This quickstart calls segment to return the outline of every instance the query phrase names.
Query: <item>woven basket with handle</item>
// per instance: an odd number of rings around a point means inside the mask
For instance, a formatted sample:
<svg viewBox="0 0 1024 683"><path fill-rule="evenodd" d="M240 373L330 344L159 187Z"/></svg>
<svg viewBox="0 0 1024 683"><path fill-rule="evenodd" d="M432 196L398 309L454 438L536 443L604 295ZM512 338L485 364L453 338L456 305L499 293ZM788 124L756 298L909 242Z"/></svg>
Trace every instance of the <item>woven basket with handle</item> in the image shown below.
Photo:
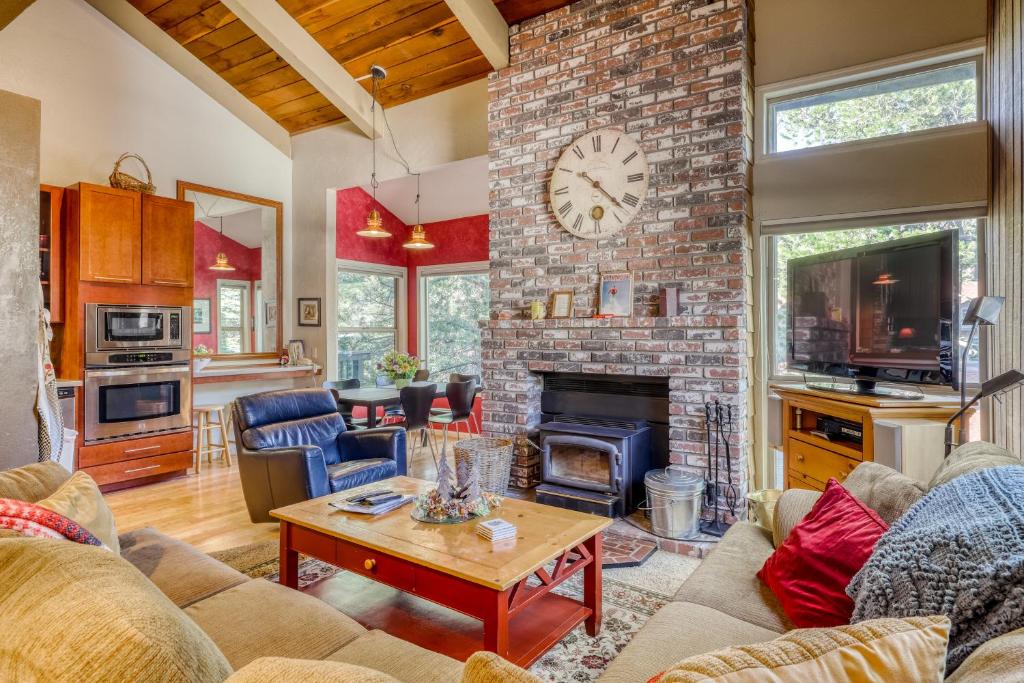
<svg viewBox="0 0 1024 683"><path fill-rule="evenodd" d="M479 482L481 490L503 496L507 493L513 449L513 441L505 438L488 438L484 437L460 440L454 445L455 457L457 468L462 467L464 461L476 464L479 474Z"/></svg>
<svg viewBox="0 0 1024 683"><path fill-rule="evenodd" d="M121 155L117 161L113 170L109 177L111 187L151 194L155 192L155 186L152 182L152 175L148 166L141 156L133 153L126 153ZM140 162L146 172L147 180L143 181L135 177L120 170L122 162L130 158L135 158Z"/></svg>

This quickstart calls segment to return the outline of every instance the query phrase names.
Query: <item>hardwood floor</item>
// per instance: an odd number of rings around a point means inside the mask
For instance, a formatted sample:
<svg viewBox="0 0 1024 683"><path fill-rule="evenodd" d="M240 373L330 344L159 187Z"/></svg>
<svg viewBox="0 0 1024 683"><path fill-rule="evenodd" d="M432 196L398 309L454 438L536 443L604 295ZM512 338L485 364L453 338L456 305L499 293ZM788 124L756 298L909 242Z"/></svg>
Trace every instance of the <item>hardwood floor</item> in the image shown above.
<svg viewBox="0 0 1024 683"><path fill-rule="evenodd" d="M278 524L254 524L249 520L236 465L228 467L219 459L212 464L204 464L201 474L191 473L187 476L146 486L108 493L105 497L114 514L119 533L143 527L153 527L168 535L184 541L207 553L257 542L278 540ZM436 475L429 449L424 447L416 452L410 475L432 480ZM448 458L453 459L451 442L455 440L453 435L449 441Z"/></svg>

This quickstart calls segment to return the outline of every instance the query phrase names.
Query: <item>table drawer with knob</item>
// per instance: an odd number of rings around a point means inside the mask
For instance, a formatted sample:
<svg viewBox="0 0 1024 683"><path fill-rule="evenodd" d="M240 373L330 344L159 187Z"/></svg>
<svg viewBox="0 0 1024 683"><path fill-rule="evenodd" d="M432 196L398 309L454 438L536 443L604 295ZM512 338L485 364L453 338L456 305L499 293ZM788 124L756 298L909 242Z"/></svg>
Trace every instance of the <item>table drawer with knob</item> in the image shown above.
<svg viewBox="0 0 1024 683"><path fill-rule="evenodd" d="M819 482L827 483L830 478L834 478L841 482L859 465L861 461L846 457L837 453L811 445L797 439L788 438L788 468L791 474L801 474Z"/></svg>
<svg viewBox="0 0 1024 683"><path fill-rule="evenodd" d="M382 553L348 543L339 543L337 550L337 565L358 574L372 578L377 581L407 590L412 590L415 585L415 569L412 565Z"/></svg>

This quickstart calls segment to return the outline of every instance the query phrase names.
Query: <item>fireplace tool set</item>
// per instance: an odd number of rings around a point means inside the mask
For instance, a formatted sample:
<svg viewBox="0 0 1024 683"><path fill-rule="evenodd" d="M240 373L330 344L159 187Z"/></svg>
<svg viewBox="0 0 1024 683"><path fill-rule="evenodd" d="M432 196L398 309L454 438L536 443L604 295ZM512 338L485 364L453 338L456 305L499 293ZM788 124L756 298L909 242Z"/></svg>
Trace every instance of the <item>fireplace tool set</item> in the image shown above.
<svg viewBox="0 0 1024 683"><path fill-rule="evenodd" d="M707 458L707 469L705 475L705 488L704 501L706 510L711 510L712 518L701 523L701 532L716 536L722 536L732 524L723 519L725 514L718 509L718 501L723 498L730 517L735 519L738 491L732 479L732 463L730 438L733 432L732 406L722 404L716 400L705 404L705 422ZM724 480L722 477L721 465L723 458L725 462Z"/></svg>

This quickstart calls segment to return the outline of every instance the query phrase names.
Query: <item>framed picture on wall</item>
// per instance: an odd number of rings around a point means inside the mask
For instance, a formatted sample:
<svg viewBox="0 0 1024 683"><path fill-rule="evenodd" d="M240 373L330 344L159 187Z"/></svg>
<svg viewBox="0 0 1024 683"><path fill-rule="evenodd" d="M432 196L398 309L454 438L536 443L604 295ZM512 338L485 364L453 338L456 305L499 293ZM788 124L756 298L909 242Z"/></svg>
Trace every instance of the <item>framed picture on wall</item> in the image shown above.
<svg viewBox="0 0 1024 683"><path fill-rule="evenodd" d="M193 332L199 334L206 334L211 333L211 299L207 298L193 300Z"/></svg>
<svg viewBox="0 0 1024 683"><path fill-rule="evenodd" d="M573 290L561 290L551 293L550 311L549 318L570 318L572 315L572 310L574 295Z"/></svg>
<svg viewBox="0 0 1024 683"><path fill-rule="evenodd" d="M267 327L271 327L277 324L277 307L275 302L265 302L264 306L265 310L264 322Z"/></svg>
<svg viewBox="0 0 1024 683"><path fill-rule="evenodd" d="M298 298L298 325L303 326L312 326L317 327L321 326L321 298Z"/></svg>
<svg viewBox="0 0 1024 683"><path fill-rule="evenodd" d="M602 276L600 290L598 314L603 317L627 317L631 315L633 303L632 287L633 283L631 273L623 274L610 274Z"/></svg>

